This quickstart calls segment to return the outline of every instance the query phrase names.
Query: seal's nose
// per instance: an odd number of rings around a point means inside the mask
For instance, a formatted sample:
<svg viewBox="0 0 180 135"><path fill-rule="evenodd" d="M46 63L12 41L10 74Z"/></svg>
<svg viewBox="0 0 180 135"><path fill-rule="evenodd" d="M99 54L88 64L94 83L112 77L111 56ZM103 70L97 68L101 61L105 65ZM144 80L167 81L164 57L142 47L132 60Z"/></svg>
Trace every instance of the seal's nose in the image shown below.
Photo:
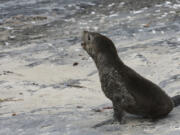
<svg viewBox="0 0 180 135"><path fill-rule="evenodd" d="M83 33L88 33L88 31L84 30Z"/></svg>
<svg viewBox="0 0 180 135"><path fill-rule="evenodd" d="M83 30L85 31L82 31L81 40L82 40L81 45L84 49L85 48L85 44L86 40L85 42L85 36L87 32L88 31Z"/></svg>
<svg viewBox="0 0 180 135"><path fill-rule="evenodd" d="M85 35L89 32L85 30L82 32L81 39L84 43L85 41Z"/></svg>
<svg viewBox="0 0 180 135"><path fill-rule="evenodd" d="M90 33L89 31L84 30L83 33L83 35Z"/></svg>

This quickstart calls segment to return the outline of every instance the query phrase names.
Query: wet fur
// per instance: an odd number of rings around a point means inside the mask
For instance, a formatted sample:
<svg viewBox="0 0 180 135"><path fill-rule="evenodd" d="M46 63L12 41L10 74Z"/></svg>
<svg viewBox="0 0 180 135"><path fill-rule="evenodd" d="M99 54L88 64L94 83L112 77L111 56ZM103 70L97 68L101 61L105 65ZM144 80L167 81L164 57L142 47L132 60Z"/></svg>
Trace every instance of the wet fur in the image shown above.
<svg viewBox="0 0 180 135"><path fill-rule="evenodd" d="M98 33L89 32L84 30L82 37L82 46L93 59L97 67L99 74L102 89L106 97L110 99L113 104L114 114L114 118L119 121L122 121L123 115L125 111L132 114L140 115L141 116L155 119L156 118L161 118L167 115L173 108L176 104L176 106L180 104L180 96L176 96L175 98L170 98L160 87L138 74L134 70L127 66L122 62L118 56L116 49L112 41L106 37Z"/></svg>

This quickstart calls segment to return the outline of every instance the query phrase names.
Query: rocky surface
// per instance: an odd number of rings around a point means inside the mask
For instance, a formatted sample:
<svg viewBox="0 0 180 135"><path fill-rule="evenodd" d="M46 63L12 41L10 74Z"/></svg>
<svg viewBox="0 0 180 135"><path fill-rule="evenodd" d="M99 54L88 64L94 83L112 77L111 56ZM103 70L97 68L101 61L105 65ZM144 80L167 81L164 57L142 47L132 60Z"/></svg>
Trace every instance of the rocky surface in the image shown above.
<svg viewBox="0 0 180 135"><path fill-rule="evenodd" d="M0 9L0 94L0 135L12 135L16 134L21 135L90 135L147 135L151 134L156 135L179 135L180 131L180 107L175 108L166 118L156 121L145 119L130 115L126 115L127 123L122 125L117 124L109 125L105 125L96 129L92 128L95 124L113 117L111 107L111 102L105 97L101 91L97 70L93 62L83 50L80 45L80 34L83 29L88 30L97 31L109 37L115 42L119 55L124 62L142 75L151 80L160 86L171 96L180 94L180 0L174 0L169 1L159 0L149 0L145 1L141 0L120 0L57 0L1 0Z"/></svg>

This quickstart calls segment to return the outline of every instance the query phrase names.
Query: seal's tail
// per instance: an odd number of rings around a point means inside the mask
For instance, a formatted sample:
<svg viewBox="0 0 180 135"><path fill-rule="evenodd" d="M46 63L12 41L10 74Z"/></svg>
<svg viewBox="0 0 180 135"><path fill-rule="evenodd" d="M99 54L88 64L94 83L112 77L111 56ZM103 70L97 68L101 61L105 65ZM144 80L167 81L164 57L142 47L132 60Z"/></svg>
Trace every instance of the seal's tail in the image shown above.
<svg viewBox="0 0 180 135"><path fill-rule="evenodd" d="M180 95L177 95L171 98L173 100L174 104L175 107L180 105Z"/></svg>

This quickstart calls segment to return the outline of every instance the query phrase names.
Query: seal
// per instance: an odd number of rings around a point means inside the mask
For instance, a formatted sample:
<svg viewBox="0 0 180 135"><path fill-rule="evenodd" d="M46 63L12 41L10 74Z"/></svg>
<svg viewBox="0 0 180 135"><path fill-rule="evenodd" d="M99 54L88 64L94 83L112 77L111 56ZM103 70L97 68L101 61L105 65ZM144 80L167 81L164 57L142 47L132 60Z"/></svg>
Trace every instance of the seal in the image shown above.
<svg viewBox="0 0 180 135"><path fill-rule="evenodd" d="M106 97L112 101L114 113L114 120L122 122L124 113L125 112L153 119L165 117L174 107L180 105L180 95L170 98L160 87L149 80L143 77L135 71L123 63L119 57L115 46L111 40L105 36L98 33L93 32L83 31L82 36L82 42L81 44L83 48L89 55L93 60L98 70L100 80L102 89Z"/></svg>

